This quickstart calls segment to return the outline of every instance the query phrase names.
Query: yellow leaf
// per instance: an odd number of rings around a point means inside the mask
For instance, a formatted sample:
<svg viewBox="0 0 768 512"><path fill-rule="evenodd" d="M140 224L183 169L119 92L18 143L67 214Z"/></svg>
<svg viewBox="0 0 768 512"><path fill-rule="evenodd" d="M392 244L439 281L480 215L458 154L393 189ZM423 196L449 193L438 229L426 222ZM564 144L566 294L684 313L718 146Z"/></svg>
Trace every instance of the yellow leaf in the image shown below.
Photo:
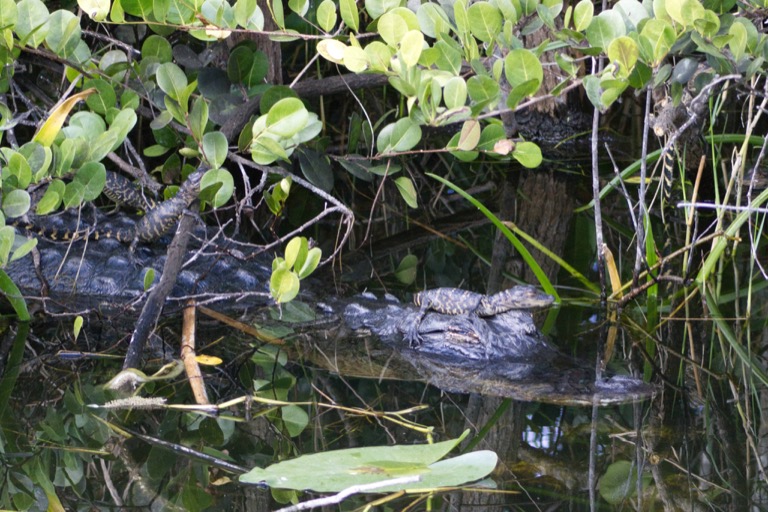
<svg viewBox="0 0 768 512"><path fill-rule="evenodd" d="M612 290L612 296L616 298L622 298L622 285L621 281L614 257L612 253L606 244L603 244L603 252L605 264L607 269Z"/></svg>
<svg viewBox="0 0 768 512"><path fill-rule="evenodd" d="M84 100L93 93L96 92L96 88L91 88L73 95L68 98L57 103L52 109L48 117L41 126L35 135L33 140L46 147L52 146L51 145L60 131L69 113L72 109L79 101Z"/></svg>
<svg viewBox="0 0 768 512"><path fill-rule="evenodd" d="M216 366L220 365L224 362L221 358L214 356L200 355L196 355L195 360L200 364L210 366Z"/></svg>
<svg viewBox="0 0 768 512"><path fill-rule="evenodd" d="M95 21L100 22L105 20L110 8L110 0L78 0L79 7L89 16Z"/></svg>

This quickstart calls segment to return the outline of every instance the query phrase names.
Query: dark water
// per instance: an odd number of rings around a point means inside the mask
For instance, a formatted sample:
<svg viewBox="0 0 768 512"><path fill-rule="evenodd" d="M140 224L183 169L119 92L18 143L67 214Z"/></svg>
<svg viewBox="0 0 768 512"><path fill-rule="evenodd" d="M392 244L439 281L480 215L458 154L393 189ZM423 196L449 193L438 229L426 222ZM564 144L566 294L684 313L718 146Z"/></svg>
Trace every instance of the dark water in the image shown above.
<svg viewBox="0 0 768 512"><path fill-rule="evenodd" d="M398 411L420 405L427 406L403 418L431 429L434 442L457 437L467 428L470 432L460 450L493 450L499 457L498 465L481 490L442 490L425 499L423 495L405 495L383 506L380 510L400 510L410 505L421 510L514 510L665 509L670 510L731 509L747 502L760 486L760 475L751 473L745 450L745 427L725 380L699 375L705 394L702 401L692 376L683 375L684 381L661 383L654 400L595 408L517 402L499 397L446 393L420 382L349 378L277 358L273 349L255 350L263 344L214 326L201 334L202 353L221 356L222 365L203 368L212 403L249 395L257 384L260 396L295 402L308 400L378 411ZM307 414L306 424L289 426L286 410L262 404L232 406L219 418L172 410L105 411L84 406L104 403L110 395L100 386L120 371L120 359L60 357L59 349L121 354L115 331L87 328L74 343L69 322L52 331L33 328L23 350L10 334L19 329L11 324L6 335L12 346L0 391L10 394L3 411L3 461L9 500L3 506L35 509L60 500L65 509L114 509L120 504L154 509L269 510L281 507L276 501L291 498L289 493L239 485L235 474L179 450L181 445L247 469L306 454L342 448L427 442L425 433L387 420L318 406L300 406ZM601 318L595 309L564 306L551 324L552 338L563 350L593 365L600 348ZM644 363L637 353L642 344L621 328L609 367L612 372L642 374ZM190 404L193 400L183 377L149 383L138 394L166 398L170 404ZM163 351L172 358L178 341L174 321L162 326L150 367L158 368ZM173 445L165 448L112 429L110 425L167 441ZM382 496L349 497L344 506L346 511ZM641 467L641 498L637 496L636 468ZM42 492L48 479L56 496ZM300 494L302 501L315 495ZM20 371L14 382L13 369Z"/></svg>

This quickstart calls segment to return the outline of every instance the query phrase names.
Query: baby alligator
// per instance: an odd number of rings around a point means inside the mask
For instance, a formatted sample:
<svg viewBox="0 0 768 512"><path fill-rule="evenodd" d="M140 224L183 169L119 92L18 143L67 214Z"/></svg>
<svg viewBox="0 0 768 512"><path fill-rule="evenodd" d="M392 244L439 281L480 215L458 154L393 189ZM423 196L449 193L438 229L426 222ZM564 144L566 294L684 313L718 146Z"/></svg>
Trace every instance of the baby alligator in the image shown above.
<svg viewBox="0 0 768 512"><path fill-rule="evenodd" d="M127 205L146 212L133 227L113 229L88 228L79 230L61 230L48 228L43 225L44 221L38 217L29 217L34 220L29 222L18 221L13 224L28 231L50 239L67 241L85 238L112 238L133 246L138 242L154 242L175 226L182 213L198 195L201 180L207 168L202 166L187 177L174 197L159 203L144 193L142 189L120 175L108 172L104 191L105 195L120 205Z"/></svg>
<svg viewBox="0 0 768 512"><path fill-rule="evenodd" d="M439 288L423 291L413 296L413 303L421 308L408 331L406 338L412 348L418 347L421 343L419 332L420 325L426 313L430 310L449 315L467 315L472 314L482 317L488 317L512 310L521 310L549 306L554 298L530 286L516 286L489 296L483 294L455 288Z"/></svg>

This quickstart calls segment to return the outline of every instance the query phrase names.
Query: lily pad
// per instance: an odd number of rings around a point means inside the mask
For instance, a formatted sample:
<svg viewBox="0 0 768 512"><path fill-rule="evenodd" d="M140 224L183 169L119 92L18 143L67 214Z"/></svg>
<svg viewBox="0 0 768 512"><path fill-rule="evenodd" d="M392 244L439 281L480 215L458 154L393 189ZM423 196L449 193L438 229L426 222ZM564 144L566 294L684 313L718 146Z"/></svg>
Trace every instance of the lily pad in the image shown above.
<svg viewBox="0 0 768 512"><path fill-rule="evenodd" d="M337 450L307 455L262 468L255 468L240 477L242 483L264 483L274 488L304 490L309 489L319 492L339 492L354 485L369 484L403 476L420 475L420 482L379 488L374 491L378 493L409 489L428 489L450 486L458 486L484 478L496 467L497 457L493 451L476 451L445 460L439 460L452 450L468 434L466 430L460 438L433 444L415 445L380 446Z"/></svg>

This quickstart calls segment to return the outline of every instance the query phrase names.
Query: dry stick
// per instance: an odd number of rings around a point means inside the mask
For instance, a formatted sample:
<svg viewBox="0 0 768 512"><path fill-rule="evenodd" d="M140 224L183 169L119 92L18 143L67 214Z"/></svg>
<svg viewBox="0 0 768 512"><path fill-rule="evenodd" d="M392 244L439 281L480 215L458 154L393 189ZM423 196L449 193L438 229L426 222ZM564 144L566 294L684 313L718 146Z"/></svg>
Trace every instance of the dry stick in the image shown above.
<svg viewBox="0 0 768 512"><path fill-rule="evenodd" d="M167 256L159 282L152 290L143 308L131 338L124 363L122 369L133 368L138 368L141 362L145 343L158 320L166 299L174 287L180 269L183 263L189 238L195 217L185 212L180 221L175 235L168 249ZM196 200L193 204L197 204Z"/></svg>
<svg viewBox="0 0 768 512"><path fill-rule="evenodd" d="M637 236L636 257L633 274L633 285L637 286L639 277L645 258L645 247L646 243L645 224L648 212L645 202L646 196L647 160L651 110L652 90L650 83L646 92L646 98L641 156L640 177L640 181L638 194L639 218L635 225Z"/></svg>
<svg viewBox="0 0 768 512"><path fill-rule="evenodd" d="M269 344L278 345L284 345L285 343L282 339L271 336L248 324L241 322L221 313L203 306L198 306L198 310L202 313L212 318L241 331Z"/></svg>
<svg viewBox="0 0 768 512"><path fill-rule="evenodd" d="M691 207L686 218L686 241L687 245L691 245L691 252L683 255L683 266L684 272L687 272L687 267L693 256L693 246L690 239L692 235L692 227L694 223L695 209ZM696 354L693 336L693 328L690 321L689 302L685 300L686 316L685 314L686 330L688 334L689 348L692 360L696 362ZM694 203L698 200L698 193L702 177L706 162L706 156L702 154L691 197L691 202ZM697 391L699 397L703 398L703 394L700 375L698 369L698 363L691 366Z"/></svg>
<svg viewBox="0 0 768 512"><path fill-rule="evenodd" d="M210 405L204 385L202 373L196 360L195 343L195 322L196 318L195 311L195 303L189 300L183 311L183 323L180 356L184 365L187 377L195 399L195 403L201 405Z"/></svg>
<svg viewBox="0 0 768 512"><path fill-rule="evenodd" d="M592 186L594 206L595 226L596 243L598 260L598 270L601 293L601 302L605 303L606 297L606 293L605 270L604 266L605 262L602 250L604 244L603 227L600 194L599 163L598 158L598 144L599 122L600 114L599 109L595 108L593 115L591 142L591 147L592 157L591 161L592 171ZM598 73L602 68L602 59L598 60Z"/></svg>

